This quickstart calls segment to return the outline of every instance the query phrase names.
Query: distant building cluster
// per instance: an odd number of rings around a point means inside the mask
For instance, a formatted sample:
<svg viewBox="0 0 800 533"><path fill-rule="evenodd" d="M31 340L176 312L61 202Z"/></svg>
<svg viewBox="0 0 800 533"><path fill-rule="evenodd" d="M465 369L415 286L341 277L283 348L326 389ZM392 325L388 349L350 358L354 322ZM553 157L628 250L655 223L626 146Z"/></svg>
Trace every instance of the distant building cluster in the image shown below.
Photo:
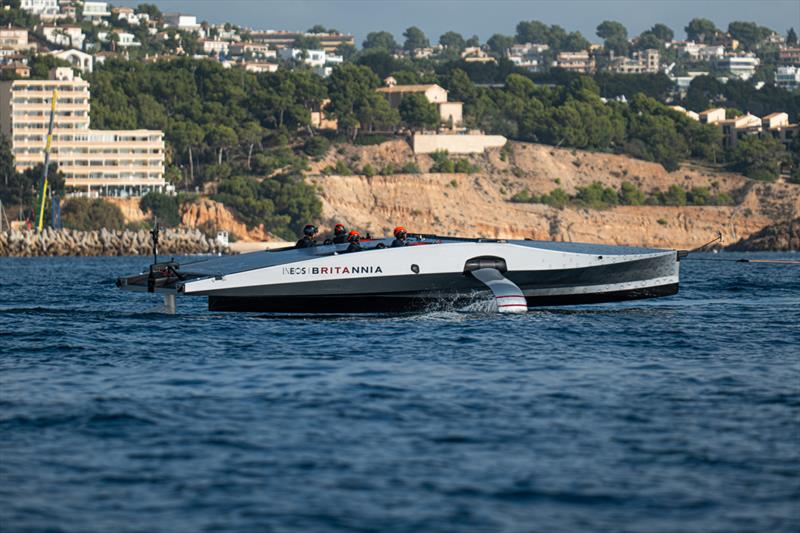
<svg viewBox="0 0 800 533"><path fill-rule="evenodd" d="M687 110L679 106L675 106L671 108L701 123L718 126L723 134L723 148L736 148L738 141L747 136L771 137L788 147L800 134L800 125L790 123L788 114L784 112L776 112L762 117L758 117L749 113L729 118L725 108L714 108L698 113Z"/></svg>

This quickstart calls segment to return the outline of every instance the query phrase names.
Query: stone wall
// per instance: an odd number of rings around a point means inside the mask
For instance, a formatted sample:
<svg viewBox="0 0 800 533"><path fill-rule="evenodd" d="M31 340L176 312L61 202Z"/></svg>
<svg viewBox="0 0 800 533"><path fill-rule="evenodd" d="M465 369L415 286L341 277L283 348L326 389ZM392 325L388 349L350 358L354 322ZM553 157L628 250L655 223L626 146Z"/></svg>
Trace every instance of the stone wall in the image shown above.
<svg viewBox="0 0 800 533"><path fill-rule="evenodd" d="M465 154L482 153L488 148L498 148L504 146L508 140L504 137L499 135L474 135L470 134L462 135L438 135L415 134L413 137L413 149L415 154L427 154L442 150L446 150L449 154Z"/></svg>
<svg viewBox="0 0 800 533"><path fill-rule="evenodd" d="M112 231L104 230L94 231L60 230L46 229L40 234L34 231L23 231L15 230L0 232L0 256L14 256L18 257L37 256L103 256L146 255L152 254L151 236L148 231ZM220 246L215 239L207 237L197 230L169 230L162 230L159 241L159 256L227 253L229 248Z"/></svg>

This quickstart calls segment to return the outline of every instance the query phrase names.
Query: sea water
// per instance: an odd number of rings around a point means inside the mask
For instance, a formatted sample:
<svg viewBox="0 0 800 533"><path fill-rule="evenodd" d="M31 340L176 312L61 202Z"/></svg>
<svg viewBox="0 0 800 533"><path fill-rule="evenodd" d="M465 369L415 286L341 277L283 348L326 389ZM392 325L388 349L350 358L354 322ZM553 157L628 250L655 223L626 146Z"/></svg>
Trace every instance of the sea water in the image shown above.
<svg viewBox="0 0 800 533"><path fill-rule="evenodd" d="M203 298L179 298L176 316L150 312L161 303L157 296L122 292L113 287L116 276L139 272L147 258L0 258L0 528L4 531L587 531L800 531L800 266L727 262L736 255L696 255L682 263L682 290L675 297L628 303L534 310L525 315L500 316L478 302L469 309L404 316L275 317L207 312ZM770 254L756 257L799 259L796 255Z"/></svg>

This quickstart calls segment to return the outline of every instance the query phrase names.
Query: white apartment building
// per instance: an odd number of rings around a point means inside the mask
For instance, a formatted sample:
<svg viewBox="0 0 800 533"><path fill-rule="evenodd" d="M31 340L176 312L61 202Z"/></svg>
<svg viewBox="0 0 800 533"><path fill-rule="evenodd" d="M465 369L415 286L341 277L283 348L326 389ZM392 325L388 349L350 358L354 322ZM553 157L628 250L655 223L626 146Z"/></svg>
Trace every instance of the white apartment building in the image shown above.
<svg viewBox="0 0 800 533"><path fill-rule="evenodd" d="M275 63L263 62L245 62L241 64L246 71L256 73L274 73L279 69L279 65Z"/></svg>
<svg viewBox="0 0 800 533"><path fill-rule="evenodd" d="M800 90L800 68L792 66L779 66L776 71L775 76L775 85L782 88L792 91Z"/></svg>
<svg viewBox="0 0 800 533"><path fill-rule="evenodd" d="M167 13L163 15L164 21L166 27L172 27L187 31L195 31L200 29L200 26L197 22L196 16L188 15L177 13Z"/></svg>
<svg viewBox="0 0 800 533"><path fill-rule="evenodd" d="M54 17L59 14L59 5L58 0L21 0L20 4L20 8L31 13L41 17Z"/></svg>
<svg viewBox="0 0 800 533"><path fill-rule="evenodd" d="M579 52L560 52L557 56L556 61L553 62L553 66L559 68L572 72L591 74L595 72L596 66L595 60L588 51L581 51Z"/></svg>
<svg viewBox="0 0 800 533"><path fill-rule="evenodd" d="M116 45L118 47L124 48L141 46L141 43L135 40L135 36L129 32L119 31L112 32L98 32L98 39L102 42L109 42L112 34L116 34L118 39Z"/></svg>
<svg viewBox="0 0 800 533"><path fill-rule="evenodd" d="M85 35L79 26L41 26L42 33L50 43L67 48L71 48L82 49L85 39Z"/></svg>
<svg viewBox="0 0 800 533"><path fill-rule="evenodd" d="M96 22L101 20L106 17L109 17L111 14L108 8L108 2L86 1L83 4L82 17L86 19Z"/></svg>
<svg viewBox="0 0 800 533"><path fill-rule="evenodd" d="M0 82L0 131L11 139L12 150L17 170L21 171L43 162L53 91L58 90L51 155L51 159L66 176L66 187L72 194L134 196L164 189L164 149L163 132L146 130L104 131L90 129L89 106L90 95L88 82L74 76L70 68L53 69L49 80L20 80Z"/></svg>
<svg viewBox="0 0 800 533"><path fill-rule="evenodd" d="M228 54L230 43L226 41L218 40L202 40L203 50L204 54L212 54L216 55L223 54Z"/></svg>
<svg viewBox="0 0 800 533"><path fill-rule="evenodd" d="M726 55L716 62L718 68L728 71L734 77L744 80L750 79L755 73L756 69L760 65L760 60L753 54L745 54L743 55Z"/></svg>
<svg viewBox="0 0 800 533"><path fill-rule="evenodd" d="M628 58L622 57L614 59L610 67L611 71L619 73L637 74L644 73L656 73L659 71L660 57L659 51L655 49L646 49L648 50L634 52L632 58Z"/></svg>
<svg viewBox="0 0 800 533"><path fill-rule="evenodd" d="M277 58L277 51L269 48L269 45L260 43L248 42L240 42L236 43L230 43L229 48L229 53L233 56L248 56L268 59L269 58Z"/></svg>
<svg viewBox="0 0 800 533"><path fill-rule="evenodd" d="M283 48L277 51L280 58L285 61L294 60L305 63L313 68L325 66L327 59L327 55L325 50L305 50L297 48Z"/></svg>

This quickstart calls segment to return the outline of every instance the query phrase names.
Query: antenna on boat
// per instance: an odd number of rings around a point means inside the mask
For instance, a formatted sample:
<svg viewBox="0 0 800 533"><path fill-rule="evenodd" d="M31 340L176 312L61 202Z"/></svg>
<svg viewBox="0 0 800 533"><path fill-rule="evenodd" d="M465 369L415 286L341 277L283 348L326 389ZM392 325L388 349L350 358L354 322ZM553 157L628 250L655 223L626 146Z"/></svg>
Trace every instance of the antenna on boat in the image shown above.
<svg viewBox="0 0 800 533"><path fill-rule="evenodd" d="M44 220L44 214L48 184L48 174L50 159L50 155L54 125L54 119L58 92L55 88L53 91L48 131L44 153L43 181L41 195L41 200L38 219L37 230L40 234L42 232Z"/></svg>
<svg viewBox="0 0 800 533"><path fill-rule="evenodd" d="M718 242L721 244L723 243L723 237L722 232L718 229L716 238L698 247L688 251L687 254L692 253L700 252L704 250L708 247Z"/></svg>
<svg viewBox="0 0 800 533"><path fill-rule="evenodd" d="M155 217L154 222L154 227L150 231L152 243L152 248L154 260L153 264L158 264L158 248L160 228L159 227L157 217Z"/></svg>

